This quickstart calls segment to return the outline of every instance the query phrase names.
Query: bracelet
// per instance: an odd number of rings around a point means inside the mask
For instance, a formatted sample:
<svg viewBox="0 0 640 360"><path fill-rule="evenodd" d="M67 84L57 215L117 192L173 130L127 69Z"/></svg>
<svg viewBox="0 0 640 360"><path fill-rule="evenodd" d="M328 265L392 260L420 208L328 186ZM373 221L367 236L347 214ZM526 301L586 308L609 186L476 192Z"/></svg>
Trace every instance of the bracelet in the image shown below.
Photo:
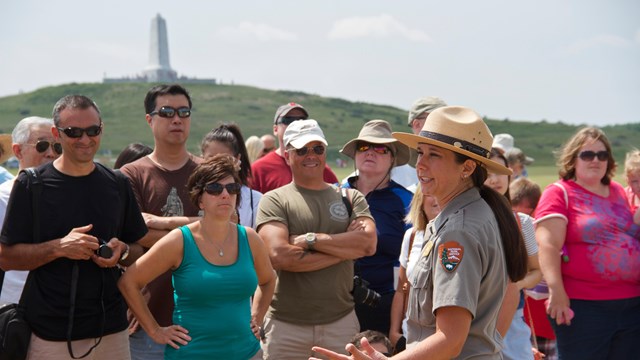
<svg viewBox="0 0 640 360"><path fill-rule="evenodd" d="M122 253L120 258L119 261L121 262L125 260L126 260L129 255L130 248L128 244L125 243L126 248L124 252Z"/></svg>

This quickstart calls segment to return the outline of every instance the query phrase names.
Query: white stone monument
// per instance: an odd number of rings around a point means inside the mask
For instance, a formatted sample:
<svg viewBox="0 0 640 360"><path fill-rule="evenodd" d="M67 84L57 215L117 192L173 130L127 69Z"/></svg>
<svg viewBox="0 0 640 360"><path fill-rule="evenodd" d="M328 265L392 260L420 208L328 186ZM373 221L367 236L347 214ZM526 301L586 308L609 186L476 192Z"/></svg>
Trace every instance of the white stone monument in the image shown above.
<svg viewBox="0 0 640 360"><path fill-rule="evenodd" d="M170 66L167 34L166 21L158 14L152 21L151 25L150 42L149 64L144 70L144 74L146 77L148 82L175 82L177 79L177 73Z"/></svg>

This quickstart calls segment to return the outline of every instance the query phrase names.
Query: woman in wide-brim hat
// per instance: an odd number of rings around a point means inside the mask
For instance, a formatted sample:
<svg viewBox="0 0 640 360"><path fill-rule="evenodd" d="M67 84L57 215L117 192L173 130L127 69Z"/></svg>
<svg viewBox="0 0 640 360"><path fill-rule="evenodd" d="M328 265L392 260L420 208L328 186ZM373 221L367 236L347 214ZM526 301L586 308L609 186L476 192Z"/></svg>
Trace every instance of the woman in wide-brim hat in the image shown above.
<svg viewBox="0 0 640 360"><path fill-rule="evenodd" d="M489 159L492 142L491 132L478 114L469 108L457 106L441 107L430 113L419 135L403 133L392 133L395 138L418 151L417 173L423 194L435 196L442 211L427 227L421 256L409 278L412 288L409 298L407 315L408 321L407 352L416 358L473 358L500 359L501 340L496 328L500 308L508 282L521 280L526 272L526 251L515 219L507 201L502 195L483 185L489 171L500 174L511 174L509 169ZM322 351L333 359L343 359L340 355ZM355 347L347 346L348 351L356 354ZM367 358L364 352L355 358ZM365 350L374 351L365 345Z"/></svg>
<svg viewBox="0 0 640 360"><path fill-rule="evenodd" d="M382 295L376 307L356 302L355 308L360 324L361 330L375 330L385 333L389 332L391 305L395 291L394 282L394 268L398 261L404 232L409 226L403 221L409 208L413 194L401 185L391 180L391 169L396 166L406 164L410 157L409 148L393 137L390 124L384 120L371 120L364 124L358 136L345 144L340 152L354 159L357 175L350 177L343 187L357 189L365 195L376 224L377 240L377 249L374 255L356 260L355 269L357 275L369 282L369 288Z"/></svg>

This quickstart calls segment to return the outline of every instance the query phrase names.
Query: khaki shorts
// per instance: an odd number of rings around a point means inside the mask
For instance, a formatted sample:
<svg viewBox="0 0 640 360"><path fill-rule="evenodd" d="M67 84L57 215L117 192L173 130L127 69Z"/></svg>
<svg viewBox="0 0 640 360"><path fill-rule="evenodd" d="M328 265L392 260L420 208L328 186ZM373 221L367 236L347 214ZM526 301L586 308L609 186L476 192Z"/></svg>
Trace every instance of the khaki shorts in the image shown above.
<svg viewBox="0 0 640 360"><path fill-rule="evenodd" d="M265 360L272 359L285 360L289 359L294 360L306 359L312 356L322 358L319 354L315 354L311 349L312 346L320 346L336 352L346 354L345 347L354 335L358 333L360 328L355 311L351 311L348 315L332 323L319 325L300 325L288 323L267 317L265 320L264 327L266 338L266 343L262 343Z"/></svg>
<svg viewBox="0 0 640 360"><path fill-rule="evenodd" d="M102 337L100 344L84 359L91 360L110 360L114 359L123 360L130 360L129 341L128 329L120 332L108 335ZM42 359L53 360L73 360L70 355L68 350L66 341L48 341L41 338L32 333L30 341L29 350L26 360L38 360ZM79 357L88 351L96 342L97 338L71 341L74 356Z"/></svg>

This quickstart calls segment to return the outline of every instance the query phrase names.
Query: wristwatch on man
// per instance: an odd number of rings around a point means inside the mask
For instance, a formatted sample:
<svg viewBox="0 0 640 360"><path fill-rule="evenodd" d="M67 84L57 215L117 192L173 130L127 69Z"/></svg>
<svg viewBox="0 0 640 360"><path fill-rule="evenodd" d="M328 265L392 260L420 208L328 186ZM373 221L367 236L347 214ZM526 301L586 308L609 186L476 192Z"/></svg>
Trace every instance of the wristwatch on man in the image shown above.
<svg viewBox="0 0 640 360"><path fill-rule="evenodd" d="M308 250L313 251L314 251L314 247L317 241L317 237L316 233L312 232L308 232L307 234L306 232L305 239L307 244Z"/></svg>

